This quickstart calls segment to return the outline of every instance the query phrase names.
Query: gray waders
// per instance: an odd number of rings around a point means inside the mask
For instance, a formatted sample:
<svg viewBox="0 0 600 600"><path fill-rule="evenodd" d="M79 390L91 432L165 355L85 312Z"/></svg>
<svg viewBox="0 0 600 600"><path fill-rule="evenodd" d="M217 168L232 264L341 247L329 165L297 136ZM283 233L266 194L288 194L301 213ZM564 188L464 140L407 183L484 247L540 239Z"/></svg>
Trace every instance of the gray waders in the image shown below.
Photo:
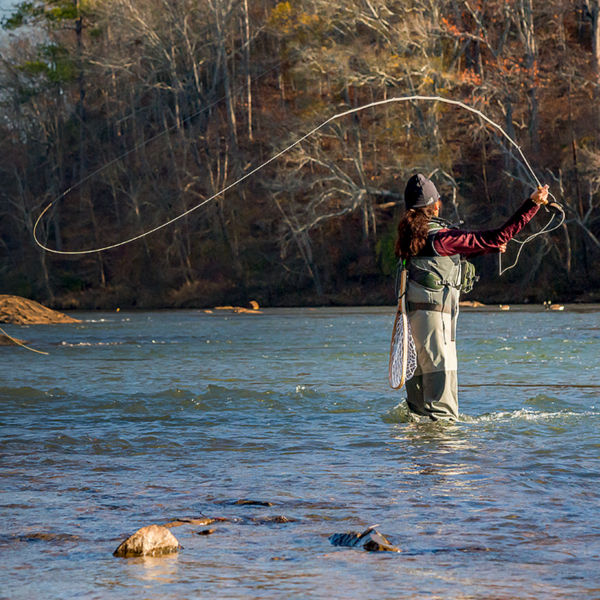
<svg viewBox="0 0 600 600"><path fill-rule="evenodd" d="M461 263L459 255L447 256L419 256L411 258L408 267L407 310L417 353L417 366L414 376L406 382L407 403L412 413L436 420L458 420L457 360L455 334L459 308L459 299L461 279ZM433 248L433 243L427 243L428 248Z"/></svg>

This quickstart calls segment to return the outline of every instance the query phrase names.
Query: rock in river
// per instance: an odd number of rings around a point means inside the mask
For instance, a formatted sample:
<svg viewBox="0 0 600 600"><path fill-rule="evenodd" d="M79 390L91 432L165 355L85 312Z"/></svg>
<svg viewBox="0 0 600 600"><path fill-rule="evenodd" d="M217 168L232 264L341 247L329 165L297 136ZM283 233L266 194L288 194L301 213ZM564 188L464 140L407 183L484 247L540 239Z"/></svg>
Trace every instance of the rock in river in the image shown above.
<svg viewBox="0 0 600 600"><path fill-rule="evenodd" d="M235 505L242 506L253 506L272 507L273 503L269 501L265 501L249 499L240 499L232 503Z"/></svg>
<svg viewBox="0 0 600 600"><path fill-rule="evenodd" d="M225 521L228 519L220 518L215 518L202 517L198 518L177 518L164 524L164 527L168 528L172 528L179 527L185 525L209 525L218 521Z"/></svg>
<svg viewBox="0 0 600 600"><path fill-rule="evenodd" d="M334 534L329 537L330 542L336 546L361 547L365 550L370 551L380 551L401 552L399 548L390 543L388 539L380 533L374 527L370 527L361 533L355 532L340 533Z"/></svg>
<svg viewBox="0 0 600 600"><path fill-rule="evenodd" d="M22 345L26 343L25 341L17 338L13 338L5 334L0 332L0 346L3 346Z"/></svg>
<svg viewBox="0 0 600 600"><path fill-rule="evenodd" d="M140 529L135 533L120 544L113 554L114 556L126 558L144 556L160 556L177 552L181 546L178 541L168 528L154 524Z"/></svg>

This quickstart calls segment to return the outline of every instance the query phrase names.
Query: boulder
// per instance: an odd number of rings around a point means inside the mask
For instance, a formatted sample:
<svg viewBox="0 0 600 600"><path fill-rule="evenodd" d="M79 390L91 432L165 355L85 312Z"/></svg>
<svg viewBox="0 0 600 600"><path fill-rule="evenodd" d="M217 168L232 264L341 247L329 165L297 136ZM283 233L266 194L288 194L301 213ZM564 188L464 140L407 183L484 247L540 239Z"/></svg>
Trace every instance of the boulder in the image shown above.
<svg viewBox="0 0 600 600"><path fill-rule="evenodd" d="M334 534L329 537L330 542L336 546L357 547L361 547L365 550L370 551L381 551L402 552L399 548L395 546L384 536L373 527L370 527L361 533L357 532L351 532Z"/></svg>
<svg viewBox="0 0 600 600"><path fill-rule="evenodd" d="M371 530L364 540L362 544L363 549L369 551L401 552L401 550L395 546L383 535L375 530Z"/></svg>
<svg viewBox="0 0 600 600"><path fill-rule="evenodd" d="M131 557L150 556L155 557L178 552L180 545L178 541L168 528L154 524L140 529L131 536L121 543L113 553L113 556L127 558Z"/></svg>
<svg viewBox="0 0 600 600"><path fill-rule="evenodd" d="M1 294L0 297L0 323L6 323L22 325L45 324L77 323L81 321L54 310L48 308L32 300L17 296Z"/></svg>

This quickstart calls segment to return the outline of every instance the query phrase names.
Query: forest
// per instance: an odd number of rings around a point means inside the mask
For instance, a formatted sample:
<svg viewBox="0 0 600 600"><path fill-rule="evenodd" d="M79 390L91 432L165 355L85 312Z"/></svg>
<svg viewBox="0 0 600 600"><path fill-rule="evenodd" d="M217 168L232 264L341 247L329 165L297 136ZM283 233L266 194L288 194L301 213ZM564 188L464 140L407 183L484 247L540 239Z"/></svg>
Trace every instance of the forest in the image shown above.
<svg viewBox="0 0 600 600"><path fill-rule="evenodd" d="M498 256L475 258L480 280L469 297L484 302L600 302L600 49L600 0L85 0L30 0L3 14L0 57L0 290L64 309L198 307L256 302L268 306L394 304L395 228L402 213L405 181L416 171L431 177L443 197L443 217L472 229L499 227L536 187L519 154L498 131L471 113L440 102L403 102L376 106L333 121L229 190L158 231L115 249L79 255L57 255L39 248L32 235L36 219L51 202L36 231L42 244L62 252L107 247L155 228L207 200L335 114L381 100L410 95L438 96L466 103L499 124L520 147L538 176L566 209L562 225L523 246L516 266L500 277ZM543 210L519 239L542 228L552 216ZM515 262L520 245L510 243L502 266Z"/></svg>

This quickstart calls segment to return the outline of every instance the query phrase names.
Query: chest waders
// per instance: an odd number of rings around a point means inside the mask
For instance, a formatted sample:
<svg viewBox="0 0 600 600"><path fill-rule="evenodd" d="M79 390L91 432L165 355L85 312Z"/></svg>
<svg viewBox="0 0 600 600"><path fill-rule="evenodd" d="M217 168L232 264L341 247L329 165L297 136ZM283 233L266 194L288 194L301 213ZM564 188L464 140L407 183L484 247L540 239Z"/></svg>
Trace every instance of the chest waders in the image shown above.
<svg viewBox="0 0 600 600"><path fill-rule="evenodd" d="M462 277L464 270L460 255L438 256L433 248L433 238L441 226L434 221L430 223L430 232L425 249L419 256L411 257L408 266L408 278L406 294L407 312L417 352L417 366L414 376L406 382L407 402L412 412L436 420L458 420L457 361L455 337Z"/></svg>

